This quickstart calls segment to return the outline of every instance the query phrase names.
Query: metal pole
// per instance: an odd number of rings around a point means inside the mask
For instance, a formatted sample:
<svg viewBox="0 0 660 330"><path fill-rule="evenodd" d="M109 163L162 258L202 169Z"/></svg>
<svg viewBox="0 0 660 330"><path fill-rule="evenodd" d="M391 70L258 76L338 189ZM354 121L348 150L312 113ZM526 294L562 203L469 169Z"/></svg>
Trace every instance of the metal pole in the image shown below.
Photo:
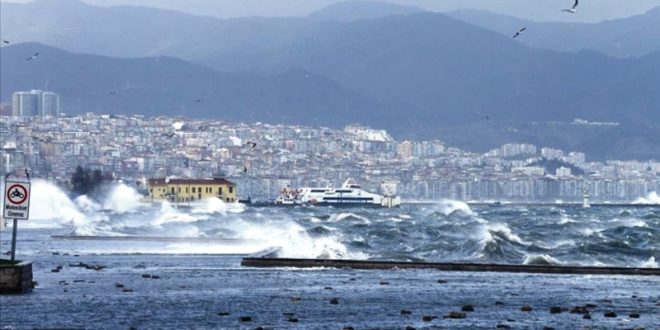
<svg viewBox="0 0 660 330"><path fill-rule="evenodd" d="M17 225L18 221L15 217L13 220L13 227L12 240L11 257L11 261L14 261L15 259L16 245L17 229Z"/></svg>

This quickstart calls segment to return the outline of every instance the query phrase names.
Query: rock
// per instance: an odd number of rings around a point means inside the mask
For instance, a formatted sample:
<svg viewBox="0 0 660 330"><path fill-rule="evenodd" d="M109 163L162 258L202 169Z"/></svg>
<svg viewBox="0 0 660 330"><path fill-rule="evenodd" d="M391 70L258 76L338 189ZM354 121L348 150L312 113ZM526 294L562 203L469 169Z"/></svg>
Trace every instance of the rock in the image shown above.
<svg viewBox="0 0 660 330"><path fill-rule="evenodd" d="M589 320L591 319L591 315L589 314L584 314L583 317L583 319Z"/></svg>
<svg viewBox="0 0 660 330"><path fill-rule="evenodd" d="M160 276L156 275L152 275L152 279L160 279Z"/></svg>
<svg viewBox="0 0 660 330"><path fill-rule="evenodd" d="M149 274L142 274L142 276L141 274L142 278L149 278L153 277Z"/></svg>
<svg viewBox="0 0 660 330"><path fill-rule="evenodd" d="M526 312L531 312L533 310L531 306L527 304L526 304L521 307L521 311Z"/></svg>
<svg viewBox="0 0 660 330"><path fill-rule="evenodd" d="M66 280L61 280L57 283L61 285L66 285L67 284Z"/></svg>
<svg viewBox="0 0 660 330"><path fill-rule="evenodd" d="M253 319L249 316L242 316L239 318L240 322L251 322L252 320Z"/></svg>
<svg viewBox="0 0 660 330"><path fill-rule="evenodd" d="M333 288L331 287L324 287L324 290L333 290Z"/></svg>
<svg viewBox="0 0 660 330"><path fill-rule="evenodd" d="M437 280L437 283L442 284L449 283L445 280L439 279L441 280Z"/></svg>
<svg viewBox="0 0 660 330"><path fill-rule="evenodd" d="M134 290L129 288L125 288L121 291L127 293L132 293L133 291Z"/></svg>
<svg viewBox="0 0 660 330"><path fill-rule="evenodd" d="M330 299L330 304L337 304L339 303L338 298L334 298Z"/></svg>
<svg viewBox="0 0 660 330"><path fill-rule="evenodd" d="M422 317L422 321L426 322L430 322L434 319L438 319L437 318L436 316L425 315Z"/></svg>
<svg viewBox="0 0 660 330"><path fill-rule="evenodd" d="M134 326L130 327L129 326L129 330L137 330L137 327L132 327Z"/></svg>
<svg viewBox="0 0 660 330"><path fill-rule="evenodd" d="M73 280L74 283L80 283L85 282L85 280Z"/></svg>
<svg viewBox="0 0 660 330"><path fill-rule="evenodd" d="M68 290L66 289L64 289L63 292L68 292Z"/></svg>
<svg viewBox="0 0 660 330"><path fill-rule="evenodd" d="M297 296L293 296L289 299L291 299L291 301L301 301L302 299L301 297Z"/></svg>
<svg viewBox="0 0 660 330"><path fill-rule="evenodd" d="M59 265L54 268L61 270L63 269L63 266L61 265Z"/></svg>
<svg viewBox="0 0 660 330"><path fill-rule="evenodd" d="M630 319L634 318L636 319L640 317L640 314L636 313L630 313L629 316L629 318L632 318Z"/></svg>
<svg viewBox="0 0 660 330"><path fill-rule="evenodd" d="M589 309L596 308L597 306L597 305L589 303L590 304L586 304L585 307Z"/></svg>
<svg viewBox="0 0 660 330"><path fill-rule="evenodd" d="M356 281L356 278L350 278L349 281Z"/></svg>
<svg viewBox="0 0 660 330"><path fill-rule="evenodd" d="M495 305L500 306L504 305L504 302L498 301L497 302L496 300Z"/></svg>
<svg viewBox="0 0 660 330"><path fill-rule="evenodd" d="M405 330L415 330L417 329L411 326L406 326Z"/></svg>
<svg viewBox="0 0 660 330"><path fill-rule="evenodd" d="M74 257L78 257L81 255L77 254L74 254Z"/></svg>
<svg viewBox="0 0 660 330"><path fill-rule="evenodd" d="M600 301L607 304L611 304L612 302L612 300L608 299L603 299Z"/></svg>
<svg viewBox="0 0 660 330"><path fill-rule="evenodd" d="M300 321L296 318L288 318L288 322L295 323L299 322Z"/></svg>
<svg viewBox="0 0 660 330"><path fill-rule="evenodd" d="M474 306L470 304L466 304L468 305L463 305L462 307L462 311L467 312L474 312Z"/></svg>
<svg viewBox="0 0 660 330"><path fill-rule="evenodd" d="M347 327L343 327L342 330L354 330L354 328L350 326L345 326Z"/></svg>
<svg viewBox="0 0 660 330"><path fill-rule="evenodd" d="M221 311L223 312L218 312L218 315L221 316L229 316L230 314L231 313L227 312Z"/></svg>
<svg viewBox="0 0 660 330"><path fill-rule="evenodd" d="M570 313L579 314L588 314L589 312L587 308L586 307L578 306L574 306L570 311Z"/></svg>
<svg viewBox="0 0 660 330"><path fill-rule="evenodd" d="M254 329L255 330L265 330L265 328L261 326L259 326Z"/></svg>
<svg viewBox="0 0 660 330"><path fill-rule="evenodd" d="M504 324L498 324L496 327L496 328L501 329L511 329L511 326Z"/></svg>
<svg viewBox="0 0 660 330"><path fill-rule="evenodd" d="M116 283L115 286L117 288L124 288L124 285L120 283Z"/></svg>
<svg viewBox="0 0 660 330"><path fill-rule="evenodd" d="M412 313L411 311L403 309L403 310L400 311L401 315L411 315Z"/></svg>
<svg viewBox="0 0 660 330"><path fill-rule="evenodd" d="M59 273L60 271L60 269L54 268L55 269L51 269L51 272L55 273Z"/></svg>
<svg viewBox="0 0 660 330"><path fill-rule="evenodd" d="M389 285L390 283L386 281L382 281L381 280L380 285Z"/></svg>
<svg viewBox="0 0 660 330"><path fill-rule="evenodd" d="M550 327L544 327L543 330L556 330L554 328Z"/></svg>
<svg viewBox="0 0 660 330"><path fill-rule="evenodd" d="M52 252L52 255L54 256L58 256L61 254L58 252Z"/></svg>
<svg viewBox="0 0 660 330"><path fill-rule="evenodd" d="M293 317L295 314L296 313L288 312L284 312L283 315L289 317Z"/></svg>
<svg viewBox="0 0 660 330"><path fill-rule="evenodd" d="M38 286L39 285L37 281L32 281L32 288L34 288Z"/></svg>
<svg viewBox="0 0 660 330"><path fill-rule="evenodd" d="M550 313L553 314L557 314L561 313L561 308L557 306L554 306L550 307Z"/></svg>
<svg viewBox="0 0 660 330"><path fill-rule="evenodd" d="M466 314L462 312L450 312L447 316L448 318L455 319L464 319L466 316Z"/></svg>
<svg viewBox="0 0 660 330"><path fill-rule="evenodd" d="M604 317L613 318L617 317L617 314L613 311L607 311L604 313Z"/></svg>

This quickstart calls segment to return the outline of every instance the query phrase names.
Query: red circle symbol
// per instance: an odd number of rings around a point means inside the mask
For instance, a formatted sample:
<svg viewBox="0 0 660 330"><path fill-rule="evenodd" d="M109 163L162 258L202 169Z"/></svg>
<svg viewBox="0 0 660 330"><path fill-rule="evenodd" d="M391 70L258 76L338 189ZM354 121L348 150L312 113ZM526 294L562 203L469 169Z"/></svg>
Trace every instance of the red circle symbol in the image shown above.
<svg viewBox="0 0 660 330"><path fill-rule="evenodd" d="M21 204L26 201L28 197L28 193L25 187L19 184L14 184L16 185L13 185L6 191L8 198L9 201L15 204Z"/></svg>

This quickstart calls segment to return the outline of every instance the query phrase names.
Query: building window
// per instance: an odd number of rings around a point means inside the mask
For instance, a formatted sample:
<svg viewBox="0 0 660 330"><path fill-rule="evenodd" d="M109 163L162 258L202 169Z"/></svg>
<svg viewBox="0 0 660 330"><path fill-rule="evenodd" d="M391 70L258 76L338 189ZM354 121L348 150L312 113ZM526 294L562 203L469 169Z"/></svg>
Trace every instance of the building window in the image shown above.
<svg viewBox="0 0 660 330"><path fill-rule="evenodd" d="M192 187L192 193L195 193L196 192L196 188L194 187Z"/></svg>
<svg viewBox="0 0 660 330"><path fill-rule="evenodd" d="M181 193L181 189L182 188L178 187L178 192Z"/></svg>
<svg viewBox="0 0 660 330"><path fill-rule="evenodd" d="M186 194L187 193L189 193L189 189L187 186L185 189Z"/></svg>
<svg viewBox="0 0 660 330"><path fill-rule="evenodd" d="M222 187L219 187L218 190L218 195L222 195L223 194L222 191Z"/></svg>
<svg viewBox="0 0 660 330"><path fill-rule="evenodd" d="M174 194L175 192L175 188L173 187L171 187L171 193Z"/></svg>
<svg viewBox="0 0 660 330"><path fill-rule="evenodd" d="M233 188L231 185L229 188L229 194L232 194L233 192Z"/></svg>

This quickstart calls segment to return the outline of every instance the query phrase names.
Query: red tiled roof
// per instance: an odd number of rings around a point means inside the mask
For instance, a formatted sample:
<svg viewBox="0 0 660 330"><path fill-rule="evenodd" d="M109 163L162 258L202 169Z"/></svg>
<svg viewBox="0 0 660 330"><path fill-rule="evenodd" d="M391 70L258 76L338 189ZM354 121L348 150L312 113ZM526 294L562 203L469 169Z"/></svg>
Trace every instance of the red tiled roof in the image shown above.
<svg viewBox="0 0 660 330"><path fill-rule="evenodd" d="M169 184L165 178L158 178L156 179L148 179L148 185L153 186L166 185L170 184L189 185L224 185L235 186L236 184L223 178L205 179L169 179Z"/></svg>

